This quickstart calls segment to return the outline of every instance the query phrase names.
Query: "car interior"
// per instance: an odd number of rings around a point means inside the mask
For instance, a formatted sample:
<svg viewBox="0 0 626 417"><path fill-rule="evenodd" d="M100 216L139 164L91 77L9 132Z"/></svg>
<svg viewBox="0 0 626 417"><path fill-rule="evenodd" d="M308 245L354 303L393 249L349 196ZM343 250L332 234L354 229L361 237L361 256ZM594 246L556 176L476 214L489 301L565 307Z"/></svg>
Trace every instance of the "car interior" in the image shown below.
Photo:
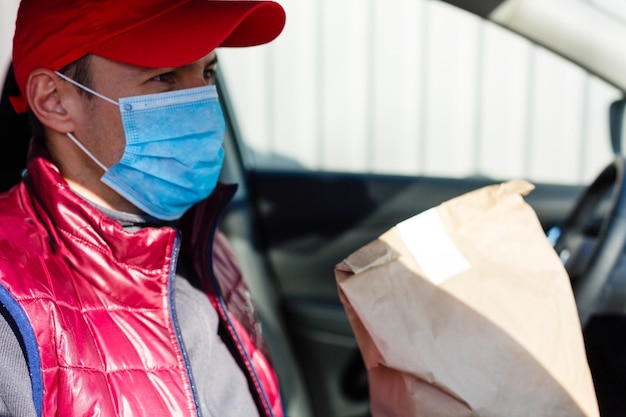
<svg viewBox="0 0 626 417"><path fill-rule="evenodd" d="M338 295L332 270L337 263L399 222L453 197L503 179L480 176L453 178L439 176L341 172L311 169L283 169L246 163L246 140L241 133L227 85L222 85L221 95L230 121L229 138L230 154L240 156L224 173L224 179L242 184L238 201L224 219L223 226L238 252L248 279L253 281L260 292L269 291L264 309L268 322L277 326L268 333L288 336L274 348L279 352L293 352L297 368L288 360L292 381L302 376L314 416L369 416L367 375ZM621 149L623 126L624 98L617 98L603 114L607 137L594 139L610 142L613 155L605 160L606 168L598 172L595 180L579 185L535 182L536 188L526 199L536 212L546 233L557 232L556 247L570 274L583 325L587 352L602 416L624 415L626 406L619 388L626 382L624 300L624 246L626 230L622 225L622 209L624 164ZM608 56L623 52L615 42L620 37L609 37L584 25L572 25L562 13L565 2L553 7L537 1L458 1L446 2L511 30L579 64L624 91L626 79L615 71L616 65L599 52L591 59L589 50L600 43ZM611 28L613 35L626 33L623 27L613 28L615 22L591 13L587 19ZM586 10L574 3L571 7L575 20Z"/></svg>

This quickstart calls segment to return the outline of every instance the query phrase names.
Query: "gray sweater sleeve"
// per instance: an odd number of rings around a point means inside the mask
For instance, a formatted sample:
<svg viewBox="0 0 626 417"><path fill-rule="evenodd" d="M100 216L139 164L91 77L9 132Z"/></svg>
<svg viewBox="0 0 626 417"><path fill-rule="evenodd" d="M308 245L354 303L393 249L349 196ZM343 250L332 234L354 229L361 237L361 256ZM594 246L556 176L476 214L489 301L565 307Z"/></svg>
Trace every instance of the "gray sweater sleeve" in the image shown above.
<svg viewBox="0 0 626 417"><path fill-rule="evenodd" d="M2 305L0 305L0 417L35 417L36 413L32 397L32 391L31 382L25 356L19 341L13 321L8 314Z"/></svg>

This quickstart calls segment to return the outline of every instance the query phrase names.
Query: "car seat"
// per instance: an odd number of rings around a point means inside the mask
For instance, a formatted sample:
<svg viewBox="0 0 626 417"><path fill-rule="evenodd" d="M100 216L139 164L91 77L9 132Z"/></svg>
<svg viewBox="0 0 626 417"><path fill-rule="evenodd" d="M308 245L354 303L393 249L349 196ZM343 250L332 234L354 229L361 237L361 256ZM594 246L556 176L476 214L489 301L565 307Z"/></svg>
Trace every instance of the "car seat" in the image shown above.
<svg viewBox="0 0 626 417"><path fill-rule="evenodd" d="M26 161L31 132L28 113L16 113L9 98L20 95L18 86L14 76L12 66L10 66L4 81L0 102L0 191L5 191L17 184L26 165Z"/></svg>

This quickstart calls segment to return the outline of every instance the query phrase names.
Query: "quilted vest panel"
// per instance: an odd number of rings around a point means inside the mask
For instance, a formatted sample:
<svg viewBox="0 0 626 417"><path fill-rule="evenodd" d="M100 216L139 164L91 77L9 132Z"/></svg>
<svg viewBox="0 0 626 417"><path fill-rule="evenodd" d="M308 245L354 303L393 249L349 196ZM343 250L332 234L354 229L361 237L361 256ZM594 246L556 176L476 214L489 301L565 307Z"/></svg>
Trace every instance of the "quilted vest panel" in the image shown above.
<svg viewBox="0 0 626 417"><path fill-rule="evenodd" d="M196 416L196 408L185 363L171 316L172 301L168 290L172 258L177 247L177 232L170 228L148 229L132 234L125 233L122 228L102 215L94 215L95 210L71 193L47 194L39 197L44 201L32 200L22 184L0 199L0 243L0 281L21 307L26 320L21 327L31 326L39 350L41 374L31 368L34 377L40 379L43 389L42 415L47 416ZM55 175L41 169L41 177ZM43 212L43 207L51 207L50 212Z"/></svg>
<svg viewBox="0 0 626 417"><path fill-rule="evenodd" d="M0 296L11 294L24 318L22 327L32 327L34 352L41 352L41 384L43 388L43 415L164 416L196 415L196 406L171 309L173 303L169 291L172 262L177 255L178 235L172 227L147 228L136 233L126 233L119 225L70 192L55 167L44 158L36 157L29 162L30 175L9 193L0 195L0 281L8 291L0 291ZM249 293L225 238L218 233L215 244L209 239L199 239L196 253L199 278L206 283L215 271L221 278L206 289L228 331L256 393L262 415L284 416L277 379L269 362L254 317L250 298L233 295ZM198 237L197 230L212 230L218 214L212 212L209 218L205 217L184 235ZM207 204L214 208L224 206L219 201ZM224 302L214 291L227 297Z"/></svg>
<svg viewBox="0 0 626 417"><path fill-rule="evenodd" d="M195 408L185 368L167 311L168 302L163 298L160 306L131 307L110 299L98 291L74 291L76 280L69 271L64 271L68 280L67 285L52 283L47 287L31 288L26 292L20 292L12 280L6 280L9 288L23 308L31 323L39 345L52 347L40 350L41 371L44 390L43 415L83 416L92 415L115 416L196 416ZM43 266L39 268L32 268L29 272L49 277L60 276Z"/></svg>

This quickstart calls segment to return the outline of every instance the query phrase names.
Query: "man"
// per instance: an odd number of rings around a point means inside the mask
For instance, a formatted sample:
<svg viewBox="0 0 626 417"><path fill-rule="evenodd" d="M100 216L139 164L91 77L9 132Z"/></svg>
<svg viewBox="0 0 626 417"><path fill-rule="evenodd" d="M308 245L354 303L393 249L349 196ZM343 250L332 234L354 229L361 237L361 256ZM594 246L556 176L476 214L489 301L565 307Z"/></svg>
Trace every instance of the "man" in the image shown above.
<svg viewBox="0 0 626 417"><path fill-rule="evenodd" d="M13 99L15 108L32 113L34 130L27 171L19 184L0 198L0 416L60 415L65 416L283 416L278 386L254 319L250 296L224 238L216 229L220 213L234 192L231 187L216 184L223 157L224 122L214 85L217 46L246 46L269 42L281 32L286 17L277 3L227 0L21 0L13 46L13 69L22 96Z"/></svg>

